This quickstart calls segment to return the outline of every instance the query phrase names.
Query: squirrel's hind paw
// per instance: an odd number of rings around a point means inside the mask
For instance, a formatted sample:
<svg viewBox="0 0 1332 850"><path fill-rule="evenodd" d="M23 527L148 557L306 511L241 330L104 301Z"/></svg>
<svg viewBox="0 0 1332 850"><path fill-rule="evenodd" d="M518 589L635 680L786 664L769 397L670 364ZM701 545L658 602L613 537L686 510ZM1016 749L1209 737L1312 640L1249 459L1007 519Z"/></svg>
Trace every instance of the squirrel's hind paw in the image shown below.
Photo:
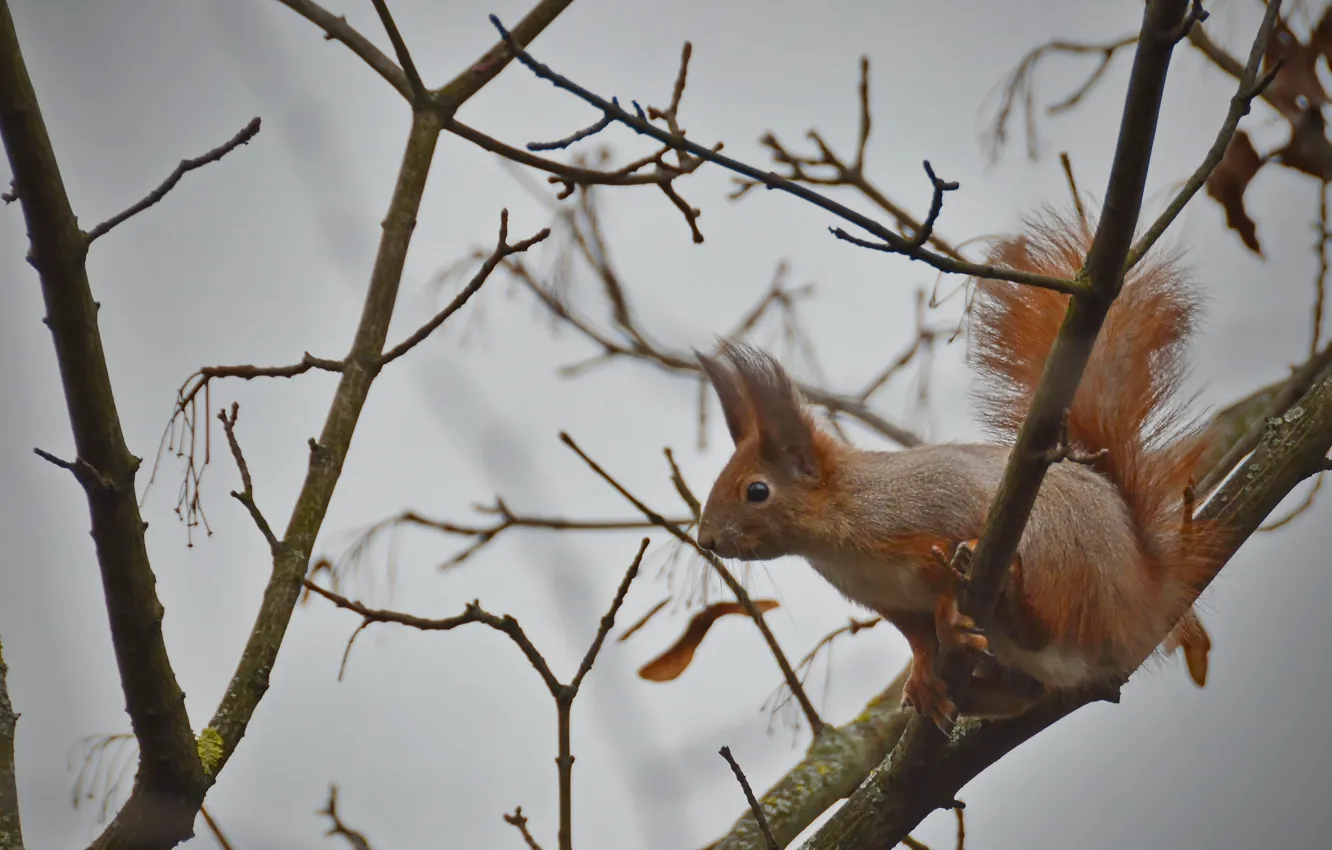
<svg viewBox="0 0 1332 850"><path fill-rule="evenodd" d="M945 734L950 733L956 721L958 714L956 706L949 697L946 683L934 673L928 659L923 664L914 660L911 671L903 687L902 706L912 708L918 713L933 721Z"/></svg>

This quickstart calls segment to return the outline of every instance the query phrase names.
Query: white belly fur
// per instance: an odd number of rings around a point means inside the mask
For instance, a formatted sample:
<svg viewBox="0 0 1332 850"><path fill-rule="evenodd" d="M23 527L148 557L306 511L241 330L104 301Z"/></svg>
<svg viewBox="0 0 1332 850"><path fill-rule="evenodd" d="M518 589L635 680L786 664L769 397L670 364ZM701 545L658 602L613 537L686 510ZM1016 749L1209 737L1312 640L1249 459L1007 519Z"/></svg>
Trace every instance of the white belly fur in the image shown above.
<svg viewBox="0 0 1332 850"><path fill-rule="evenodd" d="M850 601L879 612L887 610L906 612L932 612L934 607L934 594L919 575L919 568L907 560L886 563L866 556L850 556L840 555L833 557L808 556L807 560L821 575Z"/></svg>
<svg viewBox="0 0 1332 850"><path fill-rule="evenodd" d="M921 578L917 566L907 560L886 563L866 556L838 556L832 557L807 556L807 560L822 576L850 601L880 613L887 611L928 613L934 610L935 594ZM1098 674L1097 664L1086 653L1073 647L1056 644L1034 651L1019 648L1001 634L990 634L991 646L998 661L1004 666L1023 672L1054 688L1073 688L1085 684Z"/></svg>

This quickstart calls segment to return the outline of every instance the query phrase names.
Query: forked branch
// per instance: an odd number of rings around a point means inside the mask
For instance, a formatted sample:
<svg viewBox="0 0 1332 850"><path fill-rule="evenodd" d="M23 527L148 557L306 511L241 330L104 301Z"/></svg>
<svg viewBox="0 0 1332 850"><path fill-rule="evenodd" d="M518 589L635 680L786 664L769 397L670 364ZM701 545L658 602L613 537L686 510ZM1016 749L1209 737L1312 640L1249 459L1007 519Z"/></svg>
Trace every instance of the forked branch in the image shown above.
<svg viewBox="0 0 1332 850"><path fill-rule="evenodd" d="M901 254L925 263L943 272L996 279L1037 286L1071 294L1085 292L1086 288L1082 282L990 265L960 261L913 244L913 239L902 235L874 220L798 183L754 167L672 133L653 124L645 110L635 102L635 113L630 113L614 101L602 98L534 59L508 32L496 16L492 15L491 21L518 59L537 76L574 95L598 109L613 121L671 147L760 183L767 188L789 193L863 229L880 240L883 250Z"/></svg>
<svg viewBox="0 0 1332 850"><path fill-rule="evenodd" d="M572 768L574 761L571 751L570 730L571 709L583 681L590 671L623 603L650 541L644 537L617 590L611 604L577 670L567 684L559 681L544 657L526 634L516 619L509 615L497 616L482 609L477 601L469 602L461 615L440 619L429 619L399 612L371 608L321 587L308 579L302 579L302 584L309 590L329 600L339 607L358 614L363 618L361 628L370 623L395 623L425 631L447 631L472 623L480 623L507 635L519 648L538 673L556 703L557 717L559 796L560 812L559 847L563 850L572 850ZM522 819L520 828L527 837L526 819Z"/></svg>

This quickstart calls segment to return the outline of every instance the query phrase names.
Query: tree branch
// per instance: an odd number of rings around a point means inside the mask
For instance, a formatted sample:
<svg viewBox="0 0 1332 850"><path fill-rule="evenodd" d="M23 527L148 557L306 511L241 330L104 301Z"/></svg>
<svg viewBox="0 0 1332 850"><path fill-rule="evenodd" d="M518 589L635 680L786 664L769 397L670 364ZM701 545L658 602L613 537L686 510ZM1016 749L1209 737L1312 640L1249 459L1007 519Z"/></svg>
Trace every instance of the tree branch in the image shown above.
<svg viewBox="0 0 1332 850"><path fill-rule="evenodd" d="M337 785L330 785L328 800L324 808L316 812L329 818L331 823L324 835L329 836L339 836L345 839L353 850L371 850L371 846L364 834L347 826L341 819L337 810Z"/></svg>
<svg viewBox="0 0 1332 850"><path fill-rule="evenodd" d="M911 712L897 712L904 670L895 684L899 692L876 697L856 722L836 729L847 730L879 711L884 721L891 719L886 738L873 737L867 745L874 748L862 760L854 761L817 753L818 741L802 762L790 770L763 798L773 800L765 809L780 843L786 844L811 824L815 819L839 800L850 795L894 748L906 726ZM1261 426L1254 443L1236 457L1236 463L1254 449L1267 432L1266 419L1284 414L1303 399L1323 371L1332 376L1332 360L1323 359L1319 368L1306 374L1307 366L1285 379L1266 386L1218 411L1207 427L1205 442L1216 447L1200 460L1199 468L1224 480L1233 467L1223 460L1256 422ZM743 815L732 830L708 850L762 850L764 844ZM809 800L804 796L813 776L825 785L816 786ZM1274 398L1286 398L1284 405L1273 405ZM1198 491L1205 494L1212 489L1200 485ZM963 735L974 731L969 726Z"/></svg>
<svg viewBox="0 0 1332 850"><path fill-rule="evenodd" d="M908 672L905 668L854 720L842 726L828 727L815 738L805 756L760 798L759 802L778 846L785 847L827 809L852 794L864 779L895 746L907 724L909 713L900 708L902 688ZM766 840L751 810L746 810L723 838L709 846L708 850L765 850Z"/></svg>
<svg viewBox="0 0 1332 850"><path fill-rule="evenodd" d="M219 160L236 148L249 142L260 131L261 119L257 117L252 120L227 142L196 158L182 160L173 171L161 184L142 199L124 211L97 225L87 232L86 240L89 245L95 240L130 218L146 210L162 200L165 196L187 173Z"/></svg>
<svg viewBox="0 0 1332 850"><path fill-rule="evenodd" d="M779 850L779 846L773 837L765 815L754 795L747 778L739 764L734 758L728 746L720 747L719 753L728 764L740 786L757 824L765 839L767 850Z"/></svg>
<svg viewBox="0 0 1332 850"><path fill-rule="evenodd" d="M163 609L158 599L133 484L140 462L127 448L115 403L85 263L87 240L77 224L20 47L7 0L0 0L0 131L13 172L30 239L30 260L39 276L78 458L113 486L103 487L83 478L116 658L127 709L141 754L134 792L109 829L134 836L139 847L169 846L190 833L206 784L184 702L162 636Z"/></svg>
<svg viewBox="0 0 1332 850"><path fill-rule="evenodd" d="M574 95L600 110L607 116L640 134L648 136L673 149L684 152L760 183L766 187L791 194L860 227L881 240L882 244L878 249L900 254L925 263L943 272L1003 280L1046 288L1069 294L1085 292L1085 286L1080 282L1012 269L960 261L915 245L911 239L895 232L870 218L802 185L771 172L766 172L676 135L651 123L646 112L635 104L639 115L631 114L614 102L608 101L555 72L529 55L493 14L490 19L520 61L537 76Z"/></svg>
<svg viewBox="0 0 1332 850"><path fill-rule="evenodd" d="M255 502L254 497L251 475L234 432L235 426L238 416L239 404L233 401L229 419L225 411L220 411L218 415L242 479L242 491L231 491L232 497L238 500L247 510L267 542L274 557L278 555L281 544Z"/></svg>
<svg viewBox="0 0 1332 850"><path fill-rule="evenodd" d="M14 711L7 688L7 678L8 668L3 655L3 647L0 645L0 850L23 850L17 778L14 756L14 745L19 714Z"/></svg>
<svg viewBox="0 0 1332 850"><path fill-rule="evenodd" d="M1170 58L1183 21L1190 12L1188 0L1154 0L1145 10L1102 216L1084 270L1091 293L1073 299L996 494L975 554L962 608L983 628L990 624L1003 575L1013 557L1048 465L1048 452L1058 443L1064 412L1069 407L1105 317L1120 288L1139 212ZM811 849L894 844L941 802L934 771L947 741L932 723L915 714L898 748L810 843ZM943 651L937 663L952 691L966 686L967 659L958 653ZM1246 94L1257 82L1247 73L1239 91ZM1267 31L1261 29L1255 41L1263 43Z"/></svg>
<svg viewBox="0 0 1332 850"><path fill-rule="evenodd" d="M425 105L427 97L427 92L404 40L398 29L385 0L371 0L394 48L401 68L405 73L411 95L411 99L414 104Z"/></svg>
<svg viewBox="0 0 1332 850"><path fill-rule="evenodd" d="M1225 154L1242 118L1249 113L1253 99L1266 89L1271 80L1271 75L1260 81L1258 75L1267 43L1279 17L1280 3L1270 3L1254 40L1247 63L1240 78L1240 86L1231 99L1231 105L1213 144L1199 166L1180 189L1167 207L1133 246L1125 263L1131 268L1141 261L1183 210L1186 205L1204 185ZM1199 14L1196 10L1190 13L1190 23ZM1194 24L1191 29L1201 29Z"/></svg>
<svg viewBox="0 0 1332 850"><path fill-rule="evenodd" d="M462 615L441 619L426 619L403 613L371 608L325 589L307 579L301 580L305 587L329 600L339 607L361 614L364 624L372 622L391 622L426 631L448 631L470 623L481 623L509 636L537 671L557 704L557 723L560 820L559 845L561 850L572 850L572 768L574 759L571 753L570 720L572 705L586 676L592 667L622 605L630 585L636 576L650 541L644 537L618 588L608 611L602 618L599 627L574 676L568 684L561 683L516 620L511 615L497 616L482 609L477 601L469 602ZM521 829L526 837L526 819L522 819Z"/></svg>
<svg viewBox="0 0 1332 850"><path fill-rule="evenodd" d="M496 267L506 258L514 254L524 252L550 235L550 228L544 228L532 237L511 245L507 243L508 223L508 212L505 208L501 213L500 233L497 246L471 280L447 306L405 340L382 355L378 363L381 368L406 353L429 336L470 299L482 286Z"/></svg>
<svg viewBox="0 0 1332 850"><path fill-rule="evenodd" d="M567 433L561 432L560 439L572 450L597 474L655 525L664 529L693 549L710 564L756 625L777 662L786 683L799 704L816 738L826 726L806 694L798 678L763 617L762 613L744 588L716 556L699 546L696 540L678 526L671 523L638 499L583 451Z"/></svg>

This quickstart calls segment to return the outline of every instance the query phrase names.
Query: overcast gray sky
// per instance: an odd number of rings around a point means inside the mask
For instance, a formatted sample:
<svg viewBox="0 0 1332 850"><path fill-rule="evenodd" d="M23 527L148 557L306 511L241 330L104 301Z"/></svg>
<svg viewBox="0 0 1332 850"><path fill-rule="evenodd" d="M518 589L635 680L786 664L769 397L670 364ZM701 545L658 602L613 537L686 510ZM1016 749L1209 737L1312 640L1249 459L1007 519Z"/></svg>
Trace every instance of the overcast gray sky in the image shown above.
<svg viewBox="0 0 1332 850"><path fill-rule="evenodd" d="M76 210L87 227L138 199L181 159L214 147L258 114L264 129L250 145L183 181L164 202L96 243L89 265L122 420L133 452L152 458L180 382L202 364L295 362L303 351L339 358L348 348L408 124L405 103L354 56L273 0L12 0L13 15ZM938 229L955 240L1010 230L1024 211L1068 197L1055 154L1069 150L1083 188L1102 193L1129 62L1125 54L1076 114L1042 122L1045 157L1030 164L1018 146L989 166L979 144L987 96L1027 48L1053 37L1102 41L1137 30L1141 2L858 2L578 0L534 45L536 56L606 95L665 102L685 39L695 45L682 119L692 136L762 164L758 135L771 128L796 145L813 125L844 151L855 137L857 57L873 60L871 174L895 199L920 212L928 201L921 159L963 187L950 197ZM1092 707L1039 736L965 789L971 847L1312 847L1332 824L1325 798L1329 578L1326 504L1284 529L1248 543L1205 599L1215 645L1210 687L1196 691L1177 661L1134 678L1121 705ZM504 636L479 628L434 635L381 626L361 637L340 684L337 665L356 618L318 602L298 609L263 705L207 803L238 849L324 847L318 808L337 781L344 818L386 848L520 846L501 814L519 804L549 847L557 824L554 709L538 678ZM594 518L631 515L555 438L562 428L659 510L678 510L660 450L672 446L700 491L726 460L727 439L714 415L709 450L694 445L696 385L627 363L564 380L554 370L596 352L571 333L553 334L532 301L497 277L456 320L377 381L317 548L335 555L364 524L407 507L459 521L500 493L514 509ZM29 847L75 847L97 833L96 806L70 807L70 747L84 736L128 731L80 488L30 449L72 455L68 423L19 208L0 214L0 372L3 572L0 624L19 723L18 770ZM761 789L798 758L808 737L771 724L761 706L779 678L756 633L737 617L721 622L683 678L662 686L633 673L684 627L679 613L604 651L574 711L575 831L579 848L690 848L717 837L744 806L717 748L727 743ZM804 312L830 387L857 388L910 339L912 291L935 280L927 269L833 241L827 214L772 192L730 203L726 175L705 169L682 184L708 240L699 247L662 193L647 187L604 192L604 218L615 259L654 335L675 350L707 345L761 295L779 258L820 293ZM1205 282L1209 317L1196 349L1203 401L1218 405L1279 376L1307 349L1316 186L1269 168L1249 192L1269 261L1246 253L1213 203L1200 198L1172 232ZM381 577L352 587L357 595L430 617L457 613L468 599L517 616L562 677L570 676L636 545L636 533L584 538L520 532L505 536L463 568L440 575L433 567L458 545L420 533L400 537L393 595ZM214 533L191 548L173 510L182 464L166 457L144 509L169 648L197 728L212 714L249 630L270 565L262 539L228 492L239 478L219 452L202 489ZM443 136L421 213L391 337L400 338L432 313L442 297L428 279L477 245L491 245L502 206L516 238L545 226L549 215L490 154ZM240 430L262 509L284 526L335 382L312 374L294 380L216 384L213 407L241 401ZM1184 49L1172 69L1149 186L1150 212L1198 162L1226 109L1233 83ZM486 14L516 22L528 0L396 0L392 6L427 83L447 81L495 40ZM596 118L581 104L512 67L463 109L464 120L514 144L561 136ZM782 561L754 570L754 592L784 600L769 622L795 658L854 611L803 563ZM839 647L829 690L814 688L826 719L845 723L907 660L905 642L883 627ZM877 408L940 439L975 438L959 344L946 349L935 369L930 419L911 416L911 384L899 379ZM664 595L667 549L657 544L623 611L628 623ZM1243 50L1260 4L1213 3L1212 36ZM1056 100L1080 80L1086 65L1055 59L1040 78L1038 97ZM388 50L369 2L329 0L327 5ZM951 842L952 815L935 815L917 835L938 847ZM1246 122L1261 142L1279 139L1281 128L1261 106ZM648 149L628 132L610 132L621 161ZM594 281L575 278L574 298L595 305Z"/></svg>

